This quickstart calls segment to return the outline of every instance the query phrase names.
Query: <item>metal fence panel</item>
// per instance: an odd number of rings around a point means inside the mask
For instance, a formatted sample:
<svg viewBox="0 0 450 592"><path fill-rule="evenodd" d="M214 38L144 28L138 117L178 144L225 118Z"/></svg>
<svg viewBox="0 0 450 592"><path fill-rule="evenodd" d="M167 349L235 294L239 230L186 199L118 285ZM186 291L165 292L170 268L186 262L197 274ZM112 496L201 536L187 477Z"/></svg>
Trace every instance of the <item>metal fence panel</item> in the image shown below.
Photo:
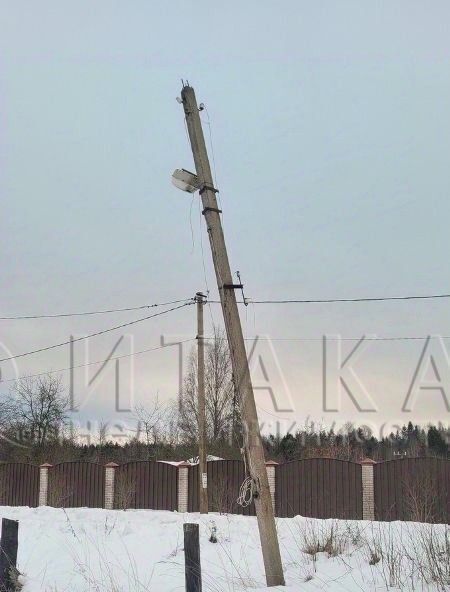
<svg viewBox="0 0 450 592"><path fill-rule="evenodd" d="M246 476L244 462L240 460L219 460L207 462L208 490L208 501L209 511L214 512L239 514L246 515L255 515L255 507L253 502L248 506L244 508L237 504L237 499L239 494L239 490ZM188 511L199 511L199 485L198 464L189 468L189 472L188 483L189 487L188 504Z"/></svg>
<svg viewBox="0 0 450 592"><path fill-rule="evenodd" d="M104 466L95 463L79 461L71 461L57 464L49 468L48 479L48 505L55 507L84 507L99 508L103 507L104 499Z"/></svg>
<svg viewBox="0 0 450 592"><path fill-rule="evenodd" d="M320 518L362 519L362 484L361 465L357 463L335 459L318 458L293 461L276 466L276 514L281 517L291 517L297 515Z"/></svg>
<svg viewBox="0 0 450 592"><path fill-rule="evenodd" d="M377 520L407 520L437 523L450 523L450 460L421 457L418 458L404 458L381 462L374 465L374 488L375 516Z"/></svg>
<svg viewBox="0 0 450 592"><path fill-rule="evenodd" d="M39 502L39 467L33 465L21 463L2 463L0 466L0 505L15 506L24 506L37 507Z"/></svg>
<svg viewBox="0 0 450 592"><path fill-rule="evenodd" d="M121 465L116 469L115 480L115 507L124 509L128 508L166 510L178 510L178 471L177 467L167 463L151 461L135 461Z"/></svg>

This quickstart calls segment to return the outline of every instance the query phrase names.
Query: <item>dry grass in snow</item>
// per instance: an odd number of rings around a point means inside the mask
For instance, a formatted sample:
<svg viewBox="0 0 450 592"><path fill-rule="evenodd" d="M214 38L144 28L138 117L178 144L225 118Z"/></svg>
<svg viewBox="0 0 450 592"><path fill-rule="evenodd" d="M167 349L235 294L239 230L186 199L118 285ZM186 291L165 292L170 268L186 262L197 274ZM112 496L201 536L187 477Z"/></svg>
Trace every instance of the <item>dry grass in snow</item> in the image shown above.
<svg viewBox="0 0 450 592"><path fill-rule="evenodd" d="M203 586L204 592L260 591L266 588L256 518L211 514L207 518L199 515L145 510L112 511L91 509L17 508L1 507L0 516L20 520L18 565L24 592L172 592L184 590L183 521L198 522L200 527ZM398 522L384 523L357 521L321 520L296 517L277 521L287 586L279 589L289 592L326 590L340 592L387 590L416 591L442 591L450 589L450 532L448 526ZM217 539L216 544L209 541L213 529Z"/></svg>

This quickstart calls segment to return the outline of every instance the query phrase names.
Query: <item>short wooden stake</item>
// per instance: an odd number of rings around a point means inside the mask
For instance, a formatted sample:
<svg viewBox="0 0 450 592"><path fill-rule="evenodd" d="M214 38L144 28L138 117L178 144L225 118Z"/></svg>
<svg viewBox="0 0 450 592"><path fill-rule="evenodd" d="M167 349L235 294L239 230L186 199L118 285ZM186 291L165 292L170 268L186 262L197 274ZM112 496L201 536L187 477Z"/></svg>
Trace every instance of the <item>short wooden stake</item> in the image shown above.
<svg viewBox="0 0 450 592"><path fill-rule="evenodd" d="M16 588L16 580L18 572L16 567L17 561L18 539L18 521L2 518L2 528L0 546L0 590L7 592L14 592Z"/></svg>
<svg viewBox="0 0 450 592"><path fill-rule="evenodd" d="M191 523L184 523L184 542L185 564L185 580L186 592L202 592L201 570L199 536L199 525Z"/></svg>

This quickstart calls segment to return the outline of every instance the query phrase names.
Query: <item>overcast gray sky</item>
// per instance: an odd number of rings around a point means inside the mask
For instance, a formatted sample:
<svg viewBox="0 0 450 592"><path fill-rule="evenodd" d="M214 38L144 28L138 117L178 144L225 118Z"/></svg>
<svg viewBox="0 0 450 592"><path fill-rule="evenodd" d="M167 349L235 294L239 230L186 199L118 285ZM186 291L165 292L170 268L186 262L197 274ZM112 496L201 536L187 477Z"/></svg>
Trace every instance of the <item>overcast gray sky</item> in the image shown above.
<svg viewBox="0 0 450 592"><path fill-rule="evenodd" d="M180 105L175 100L183 79L188 79L209 111L202 113L210 152L209 115L216 173L232 267L241 271L248 298L341 298L449 292L450 88L450 6L447 1L237 2L90 2L1 0L0 7L0 91L1 315L48 313L130 306L188 297L207 286L217 295L208 244L197 201L171 187L170 176L175 167L193 168ZM275 338L272 349L262 342L261 353L277 398L290 395L295 412L288 416L303 424L306 416L328 424L346 422L449 421L442 391L423 392L409 414L401 410L424 344L420 342L373 342L354 367L379 411L361 415L347 396L336 413L324 412L322 401L322 346L320 341L278 341L282 339L319 338L324 334L396 336L450 334L449 300L356 304L267 306L251 305L241 313L247 337L262 334ZM14 354L45 346L138 317L137 312L110 316L69 319L1 322L1 343ZM141 355L134 360L134 386L124 379L122 396L144 402L159 392L162 399L177 396L178 356L174 348ZM195 309L190 307L132 328L135 351L160 345L160 335L185 338L195 337ZM109 368L91 390L78 415L83 421L114 418L113 371ZM61 348L1 365L3 378L69 366L69 348ZM89 360L105 359L122 333L118 332L89 341ZM256 391L263 422L280 416L266 391ZM206 317L221 320L220 309L213 304ZM120 376L128 377L132 367L123 360ZM255 383L264 384L261 367L255 369ZM76 346L76 363L83 363L82 346ZM128 340L123 340L116 353L126 353Z"/></svg>

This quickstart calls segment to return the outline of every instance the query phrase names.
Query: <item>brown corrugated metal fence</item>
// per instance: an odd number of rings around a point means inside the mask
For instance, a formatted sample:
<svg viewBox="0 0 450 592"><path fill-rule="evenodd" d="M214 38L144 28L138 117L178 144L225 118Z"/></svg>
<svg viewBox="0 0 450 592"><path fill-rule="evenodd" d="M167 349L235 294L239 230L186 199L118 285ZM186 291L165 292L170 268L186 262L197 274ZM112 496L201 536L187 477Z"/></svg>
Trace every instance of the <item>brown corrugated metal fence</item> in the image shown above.
<svg viewBox="0 0 450 592"><path fill-rule="evenodd" d="M128 508L166 510L177 510L178 504L178 468L168 463L149 461L136 461L121 465L116 469L115 482L115 507L124 509Z"/></svg>
<svg viewBox="0 0 450 592"><path fill-rule="evenodd" d="M188 512L199 512L199 465L195 465L188 468ZM206 463L209 467L210 462Z"/></svg>
<svg viewBox="0 0 450 592"><path fill-rule="evenodd" d="M253 501L249 506L242 508L236 501L238 497L240 488L246 476L244 462L239 460L219 460L208 462L207 467L208 489L208 497L209 511L215 512L241 514L246 515L255 515L255 509ZM189 486L188 495L188 511L199 511L199 484L198 465L189 468L189 473L188 482Z"/></svg>
<svg viewBox="0 0 450 592"><path fill-rule="evenodd" d="M39 467L33 465L21 463L0 463L0 505L13 506L24 506L37 507L39 498Z"/></svg>
<svg viewBox="0 0 450 592"><path fill-rule="evenodd" d="M289 462L275 466L275 511L277 516L286 517L297 515L320 518L363 519L363 489L361 464L334 459L316 458ZM450 523L450 460L431 458L405 458L373 464L373 494L376 520L407 520ZM179 467L164 462L144 461L132 461L114 468L114 507L120 509L133 508L140 509L173 510L184 508L182 500L186 494L184 480L179 481ZM105 507L105 467L96 463L75 461L49 466L43 465L43 503L57 507ZM239 460L208 461L208 488L209 508L211 512L233 513L255 515L254 503L244 509L237 504L239 490L246 476L244 463ZM0 463L0 504L38 506L40 471L38 466L19 463ZM187 511L194 512L199 510L199 493L198 466L190 466L188 470ZM365 495L370 497L372 480L365 477ZM48 471L48 495L45 494L45 471ZM178 486L183 488L178 499Z"/></svg>
<svg viewBox="0 0 450 592"><path fill-rule="evenodd" d="M361 465L353 462L334 459L317 458L294 461L276 466L276 514L281 517L289 517L297 515L320 518L362 519L362 486Z"/></svg>
<svg viewBox="0 0 450 592"><path fill-rule="evenodd" d="M104 499L104 466L95 463L71 461L57 464L49 468L48 495L48 505L56 507L84 507L99 508L103 507Z"/></svg>
<svg viewBox="0 0 450 592"><path fill-rule="evenodd" d="M376 520L408 520L424 522L450 523L450 461L436 458L403 458L374 464L374 482L375 516Z"/></svg>

